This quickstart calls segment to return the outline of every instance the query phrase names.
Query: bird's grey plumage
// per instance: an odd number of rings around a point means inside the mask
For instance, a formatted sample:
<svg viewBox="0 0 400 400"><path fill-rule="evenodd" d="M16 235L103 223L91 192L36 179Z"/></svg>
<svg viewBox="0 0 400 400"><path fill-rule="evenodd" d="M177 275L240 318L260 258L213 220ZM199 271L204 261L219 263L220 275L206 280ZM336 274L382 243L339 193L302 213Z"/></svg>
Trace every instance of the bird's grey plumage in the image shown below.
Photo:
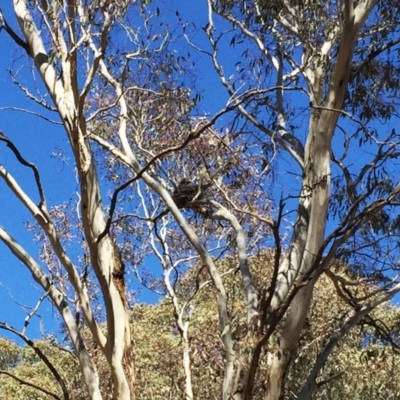
<svg viewBox="0 0 400 400"><path fill-rule="evenodd" d="M199 201L203 201L206 199L205 195L205 191L212 185L211 183L203 184L193 183L188 178L183 178L173 192L171 197L179 209L185 208L193 202ZM157 220L167 214L169 211L168 209L161 212L154 220ZM187 208L193 208L192 206Z"/></svg>

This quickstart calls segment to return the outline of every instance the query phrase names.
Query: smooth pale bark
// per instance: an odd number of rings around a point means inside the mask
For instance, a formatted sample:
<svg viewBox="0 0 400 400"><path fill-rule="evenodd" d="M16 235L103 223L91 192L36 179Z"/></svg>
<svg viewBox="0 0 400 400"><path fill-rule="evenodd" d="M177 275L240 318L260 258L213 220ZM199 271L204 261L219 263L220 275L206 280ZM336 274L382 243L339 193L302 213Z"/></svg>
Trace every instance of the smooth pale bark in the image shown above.
<svg viewBox="0 0 400 400"><path fill-rule="evenodd" d="M325 99L322 93L324 78L322 64L327 61L327 57L338 32L331 36L321 48L320 58L305 69L304 73L309 83L313 108L308 138L303 154L285 143L284 134L275 140L299 162L303 170L303 178L297 218L287 257L281 263L268 315L273 315L288 301L291 291L303 285L297 292L285 317L285 322L268 357L269 372L266 378L268 393L266 399L283 399L286 374L308 311L315 281L314 270L324 239L330 184L330 153L332 137L347 88L352 56L359 32L369 12L376 1L361 2L354 10L352 0L345 0L345 20L337 60ZM67 48L59 32L54 33L60 45L61 61L63 68L63 82L58 77L49 61L43 44L24 0L14 0L15 11L35 63L57 107L71 142L76 161L81 184L82 214L85 234L90 250L92 264L102 289L106 307L108 328L107 343L102 346L111 368L115 389L114 398L129 400L129 387L123 367L123 359L130 340L123 289L114 278L117 273L121 273L121 264L112 239L108 234L102 235L106 227L96 170L87 138L86 127L82 112L84 102L79 100L75 66L71 61L74 57L67 57ZM89 41L95 60L82 95L86 96L97 67L101 68L102 75L114 88L119 101L120 111L119 136L124 153L112 149L129 167L143 178L147 185L160 195L170 209L177 222L204 262L217 289L217 299L221 330L225 353L225 368L222 399L230 399L235 392L235 399L241 396L234 391L235 364L237 358L229 325L229 316L227 310L227 295L220 275L207 251L184 218L166 190L148 174L143 173L126 137L127 109L121 84L113 78L102 61L103 49L98 49L90 36ZM257 299L245 258L246 248L241 228L236 226L240 265L248 305L249 321L256 313ZM189 362L189 355L185 353L183 362ZM93 331L96 325L89 325ZM187 397L193 396L189 390Z"/></svg>
<svg viewBox="0 0 400 400"><path fill-rule="evenodd" d="M313 270L324 241L328 204L330 193L330 161L331 141L345 97L350 73L351 61L360 30L376 1L362 3L354 9L352 1L348 0L345 3L345 20L335 66L324 103L321 102L321 83L323 79L321 67L308 72L309 82L312 92L316 94L313 103L315 109L311 117L310 129L305 148L304 171L302 187L298 210L298 216L288 256L281 267L275 292L271 304L273 312L284 301L295 283L309 279L308 283L297 292L290 306L282 331L277 338L275 347L268 357L269 372L266 378L267 388L266 400L283 400L285 379L291 359L296 349L300 334L305 322L314 287ZM331 48L332 44L328 42L322 48L320 61L326 60L327 53L324 48ZM325 104L324 108L319 106Z"/></svg>
<svg viewBox="0 0 400 400"><path fill-rule="evenodd" d="M102 75L114 88L118 99L118 104L120 108L118 134L122 146L123 152L99 137L92 135L91 138L96 141L113 154L142 178L146 185L159 195L171 212L182 231L193 247L208 270L210 276L217 291L217 304L221 334L225 353L225 365L223 382L222 387L222 396L223 400L227 400L231 397L232 385L234 374L235 352L233 346L233 342L227 303L227 296L224 284L220 274L211 256L199 238L184 217L172 198L169 192L155 179L143 170L134 153L127 137L127 106L122 85L114 78L107 68L104 62L100 60L99 65Z"/></svg>
<svg viewBox="0 0 400 400"><path fill-rule="evenodd" d="M46 234L56 254L64 267L67 271L70 282L73 286L79 299L80 304L86 320L97 342L101 348L105 347L106 339L97 324L92 312L86 287L82 283L76 267L66 253L57 234L56 229L52 222L49 214L46 208L45 204L36 205L20 186L10 173L4 167L0 165L0 176L15 195L29 211Z"/></svg>
<svg viewBox="0 0 400 400"><path fill-rule="evenodd" d="M11 251L30 271L35 281L42 286L45 292L47 292L53 303L56 306L66 325L69 335L74 346L74 350L79 362L84 379L88 389L89 398L92 400L103 400L99 388L99 382L97 373L92 364L74 317L62 293L52 284L36 262L1 226L0 228L0 239Z"/></svg>
<svg viewBox="0 0 400 400"><path fill-rule="evenodd" d="M123 280L122 264L112 239L108 233L99 241L99 237L104 231L106 226L96 170L90 147L86 139L86 126L83 114L78 114L77 110L83 110L79 102L79 91L77 81L76 63L73 56L69 56L66 45L60 33L56 32L60 52L63 74L63 80L59 79L53 66L49 61L40 33L36 27L25 0L14 0L14 8L17 19L29 48L30 54L56 106L69 138L72 149L74 154L81 187L81 196L82 216L85 235L90 251L91 263L101 287L104 298L107 318L107 341L103 349L109 364L114 384L114 398L120 400L130 400L131 392L123 365L124 356L131 353L127 350L130 345L129 323L127 314ZM130 376L128 380L132 381L134 377ZM131 364L127 368L132 371ZM105 27L105 37L108 32ZM130 356L128 364L132 361ZM116 276L120 277L118 282Z"/></svg>

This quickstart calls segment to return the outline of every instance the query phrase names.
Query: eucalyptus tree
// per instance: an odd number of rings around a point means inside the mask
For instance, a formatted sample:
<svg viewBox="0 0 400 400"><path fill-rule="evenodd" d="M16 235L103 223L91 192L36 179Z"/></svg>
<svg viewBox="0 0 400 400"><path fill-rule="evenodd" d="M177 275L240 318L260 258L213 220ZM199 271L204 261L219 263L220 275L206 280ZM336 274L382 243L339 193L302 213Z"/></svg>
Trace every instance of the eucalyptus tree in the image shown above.
<svg viewBox="0 0 400 400"><path fill-rule="evenodd" d="M251 398L255 374L263 349L267 350L269 369L265 378L267 399L284 398L285 377L295 354L301 331L304 326L315 283L325 271L335 280L329 268L334 259L341 259L353 264L361 276L380 274L397 269L396 252L399 183L395 174L399 135L391 128L397 119L396 100L399 67L398 62L398 14L391 1L327 2L323 4L312 2L248 2L208 1L208 23L205 29L211 48L209 54L216 72L242 119L258 133L257 138L266 149L278 149L290 155L291 165L298 177L297 194L293 190L288 195L297 197L297 213L287 250L280 254L278 245L276 268L265 300L261 300L261 318L254 329L259 334L248 362L248 369L239 398ZM350 295L348 299L355 311L345 317L319 356L297 398L309 398L316 386L316 379L329 354L340 339L380 301L387 299L398 290L397 281L388 279L376 287L381 296L355 301ZM230 45L243 50L243 57L235 64L236 74L224 73L231 67L224 59L223 37L230 41ZM332 221L327 232L328 219ZM275 157L277 164L283 160Z"/></svg>
<svg viewBox="0 0 400 400"><path fill-rule="evenodd" d="M2 133L1 140L7 143L20 163L32 169L40 200L37 205L6 168L0 167L0 176L31 214L40 233L41 258L48 264L47 269L2 227L0 239L29 270L61 314L79 363L91 400L108 396L101 392L95 362L81 334L80 315L107 362L113 386L113 399L128 399L135 395L134 350L131 343L128 307L134 281L170 300L176 333L181 338L182 364L185 380L182 391L188 400L203 396L193 390L192 375L191 318L202 290L214 294L220 334L214 345L215 359L222 364L221 399L285 399L285 380L293 361L311 302L314 285L324 273L331 278L348 305L296 395L299 400L311 397L326 359L344 335L378 305L392 297L400 288L392 273L396 269L397 203L400 188L394 174L399 136L391 127L395 120L398 79L398 11L390 1L296 2L263 2L205 1L204 20L188 21L183 9L172 14L166 4L140 2L30 1L14 0L13 6L19 29L1 13L1 27L34 63L34 78L40 78L53 105L29 92L36 80L22 84L16 74L11 75L32 100L57 114L70 145L78 183L77 216L48 207L39 168L21 154L11 139ZM203 112L212 103L205 88L204 99L196 86L198 69L205 70L218 78L224 91L218 94L225 102L216 113ZM255 277L249 266L249 256L270 246L274 250L272 275ZM226 277L239 271L246 312L233 307L225 283ZM337 276L330 266L336 258L351 267L352 278ZM236 261L232 270L220 272L215 259L229 255ZM369 279L374 290L361 296L351 288ZM107 329L99 327L100 315L93 311L100 295ZM66 236L82 254L79 264L68 250ZM190 179L190 195L181 191L185 179ZM108 210L103 207L106 191L111 193ZM268 363L264 375L259 374L260 362ZM127 282L125 271L133 271L135 279ZM293 221L286 210L296 210Z"/></svg>

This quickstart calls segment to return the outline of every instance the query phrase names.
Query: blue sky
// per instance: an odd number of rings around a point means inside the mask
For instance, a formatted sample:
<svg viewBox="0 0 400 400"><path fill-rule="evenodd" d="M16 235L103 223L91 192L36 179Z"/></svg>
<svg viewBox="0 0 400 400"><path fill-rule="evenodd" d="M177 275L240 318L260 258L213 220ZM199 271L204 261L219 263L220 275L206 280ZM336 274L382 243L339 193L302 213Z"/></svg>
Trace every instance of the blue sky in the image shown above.
<svg viewBox="0 0 400 400"><path fill-rule="evenodd" d="M76 198L77 186L70 151L63 128L26 113L1 109L10 106L24 108L42 113L43 111L23 94L12 81L7 71L10 67L20 71L20 76L29 80L32 76L31 65L21 50L15 50L15 46L3 30L0 35L2 53L6 56L0 57L0 129L14 141L25 158L39 166L49 206L58 204L70 198ZM6 320L17 328L22 328L25 313L10 297L7 287L19 303L33 306L42 293L26 271L4 246L0 243L0 290L0 321ZM36 255L38 250L31 233L26 231L25 223L31 216L14 199L8 188L0 180L0 201L3 205L0 211L0 222L31 254ZM206 57L194 56L196 63L196 84L204 93L204 108L209 114L224 108L228 97L212 67L210 59ZM205 26L207 22L207 10L205 1L190 2L189 6L177 0L169 3L170 13L164 17L174 28L179 24L174 10L179 8L182 20L195 20L197 27ZM33 184L31 170L21 167L5 144L0 142L0 162L12 172L26 191L34 197L38 198L36 188ZM274 191L278 199L282 192L286 194L299 184L299 179L295 176L301 172L285 155L277 177ZM41 307L40 313L44 320L44 328L47 333L57 331L59 322L51 305L47 303ZM304 140L308 127L307 115L299 110L305 95L299 94L293 98L293 104L299 114L297 118L299 138ZM228 74L234 72L239 50L228 51L221 55ZM2 11L12 27L18 31L17 25L13 14L11 0L2 6ZM197 46L209 48L204 33L200 31L191 37ZM364 149L362 154L356 150L353 165L355 171L368 157ZM36 323L28 332L34 337L40 334ZM340 135L336 135L334 145L339 151L342 144ZM293 209L297 203L295 199L287 201L286 209ZM52 157L54 151L63 153L65 162L58 157ZM392 125L383 125L378 127L389 133ZM335 227L335 221L331 220L328 226L328 231ZM47 112L46 116L57 120L56 114ZM288 218L287 224L295 216L293 212ZM37 81L38 88L43 92L43 86ZM344 126L348 128L355 126L346 122ZM177 49L183 49L182 44L177 44ZM225 46L229 45L227 38Z"/></svg>
<svg viewBox="0 0 400 400"><path fill-rule="evenodd" d="M17 63L20 69L24 69L22 75L29 76L31 67L30 63L25 66L21 65L27 61L20 50L16 51L6 32L2 31L0 35L2 56L0 60L0 130L12 139L26 159L37 164L40 169L49 204L56 204L72 196L76 188L76 184L73 172L59 160L52 157L53 150L61 147L68 157L69 149L62 127L50 124L36 116L17 111L4 110L5 107L17 107L42 112L40 108L25 96L12 81L7 70ZM33 282L30 273L12 255L4 245L0 244L0 314L0 321L6 321L17 328L22 328L26 313L10 298L9 290L14 297L15 301L23 305L34 306L41 293L37 284ZM30 215L14 198L7 186L1 180L0 185L0 201L2 205L0 212L0 224L6 228L26 249L36 256L38 251L31 233L27 232L25 222L30 220ZM37 191L32 179L32 171L21 166L16 160L12 152L1 141L0 146L0 162L17 178L24 190L34 198L38 198ZM41 307L39 314L44 317L44 326L45 330L54 328L54 313L51 305L47 304ZM2 7L2 11L15 30L16 24L12 10L12 1L7 1ZM36 337L39 333L37 322L27 332Z"/></svg>
<svg viewBox="0 0 400 400"><path fill-rule="evenodd" d="M3 30L0 35L3 54L8 55L0 58L0 89L3 94L0 98L0 128L16 145L24 157L37 165L40 171L49 206L58 204L70 198L76 198L77 185L74 172L70 149L63 128L32 115L20 111L5 109L12 107L40 113L53 120L58 120L57 113L47 112L26 97L12 81L8 69L18 72L18 76L30 84L31 91L34 86L31 82L32 75L32 66L21 49L18 49ZM15 259L6 247L0 243L0 305L0 321L5 321L19 329L23 326L26 311L15 303L27 306L34 306L42 293L25 267ZM31 220L31 216L19 202L15 200L10 190L0 180L0 200L3 205L0 211L0 224L34 256L38 255L38 247L34 242L32 233L26 230L26 222ZM224 107L228 97L219 83L219 79L212 69L211 60L207 57L196 57L194 49L192 52L196 65L196 81L198 87L205 93L207 112L212 113ZM0 142L0 162L11 172L21 185L34 199L38 199L37 189L32 179L32 171L20 165L5 144ZM190 7L179 6L182 20L195 19L197 26L205 26L207 22L206 2L191 2ZM43 326L46 333L58 329L58 321L52 305L47 302L42 305L39 313L43 318ZM179 2L171 3L169 12L163 16L170 26L180 29L176 12ZM12 9L12 2L10 1L1 7L5 17L14 30L19 31ZM210 48L201 31L191 37L196 45ZM39 336L38 319L34 318L28 333L34 336ZM65 161L51 155L55 152L63 152ZM41 94L45 93L43 86L39 80L36 84ZM143 299L150 301L155 298L148 293ZM177 52L183 46L176 43ZM229 61L229 55L224 57ZM235 63L232 55L232 65Z"/></svg>
<svg viewBox="0 0 400 400"><path fill-rule="evenodd" d="M28 83L32 76L32 66L21 49L17 49L4 30L0 33L2 54L6 55L0 58L0 128L16 145L24 157L37 165L40 171L49 206L58 204L67 199L75 197L77 188L73 166L70 149L63 128L32 115L19 111L7 109L11 107L43 113L43 109L27 98L12 81L8 69L16 70ZM19 261L15 259L6 247L0 242L0 321L5 321L17 328L22 328L27 310L35 305L42 293L37 284L33 281L29 272ZM2 205L0 212L0 224L34 256L38 255L38 249L31 232L26 231L26 222L31 219L30 214L15 199L6 185L0 180L0 201ZM5 144L0 141L0 161L18 180L23 189L35 199L38 199L37 191L32 179L32 171L20 165ZM47 302L41 305L39 314L42 318L42 325L45 333L58 332L59 323L52 305ZM219 88L218 79L215 74L202 72L211 70L198 64L198 80L204 89ZM193 2L190 7L181 7L183 18L196 16L198 23L200 14L204 17L204 26L206 22L206 10L204 2ZM210 97L207 106L211 113L223 107L226 100L225 92L221 91ZM2 5L3 14L14 30L19 31L13 12L11 0ZM38 318L34 317L27 333L33 337L40 336ZM175 5L171 3L170 19L173 25L177 24ZM52 156L54 151L63 153L64 161ZM56 113L44 112L48 118L59 120ZM44 93L42 82L36 82L40 92ZM10 336L2 330L0 335Z"/></svg>

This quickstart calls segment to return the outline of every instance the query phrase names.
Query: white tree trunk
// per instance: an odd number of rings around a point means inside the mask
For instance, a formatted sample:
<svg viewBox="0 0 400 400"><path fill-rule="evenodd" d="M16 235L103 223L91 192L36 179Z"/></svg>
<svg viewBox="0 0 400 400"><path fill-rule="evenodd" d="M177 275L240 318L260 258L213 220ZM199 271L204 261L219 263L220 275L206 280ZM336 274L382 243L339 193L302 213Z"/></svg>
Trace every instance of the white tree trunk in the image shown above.
<svg viewBox="0 0 400 400"><path fill-rule="evenodd" d="M281 333L277 335L275 347L268 357L269 372L266 378L268 392L266 398L268 400L284 399L284 384L289 365L295 351L301 331L304 325L318 272L316 263L324 242L328 203L330 194L330 162L331 142L340 112L342 109L350 74L351 61L360 30L376 1L361 3L354 10L352 1L348 0L345 3L345 21L336 64L331 79L328 93L322 103L321 94L322 69L317 67L308 73L310 89L315 95L309 133L305 149L303 182L298 210L298 215L288 255L281 265L275 292L271 304L271 312L275 311L285 300L296 284L306 284L295 295L288 311ZM327 41L325 48L331 48L332 44ZM326 56L322 50L320 63Z"/></svg>
<svg viewBox="0 0 400 400"><path fill-rule="evenodd" d="M30 54L56 106L69 138L76 162L81 188L82 217L86 239L90 250L91 262L102 290L107 316L107 344L99 343L109 363L114 384L114 400L130 400L130 388L123 365L124 356L131 353L127 350L130 345L129 321L127 314L122 264L112 239L108 233L99 241L100 235L104 232L106 225L96 171L90 148L86 140L86 123L84 117L78 113L82 108L79 102L79 91L77 81L77 65L72 62L73 56L67 53L67 47L59 32L54 33L59 45L63 74L63 81L59 79L53 66L49 61L42 39L24 0L14 0L14 10L28 46ZM92 385L92 381L86 381L87 386ZM134 380L131 375L129 381ZM127 368L132 371L131 365ZM76 353L81 350L76 348Z"/></svg>

